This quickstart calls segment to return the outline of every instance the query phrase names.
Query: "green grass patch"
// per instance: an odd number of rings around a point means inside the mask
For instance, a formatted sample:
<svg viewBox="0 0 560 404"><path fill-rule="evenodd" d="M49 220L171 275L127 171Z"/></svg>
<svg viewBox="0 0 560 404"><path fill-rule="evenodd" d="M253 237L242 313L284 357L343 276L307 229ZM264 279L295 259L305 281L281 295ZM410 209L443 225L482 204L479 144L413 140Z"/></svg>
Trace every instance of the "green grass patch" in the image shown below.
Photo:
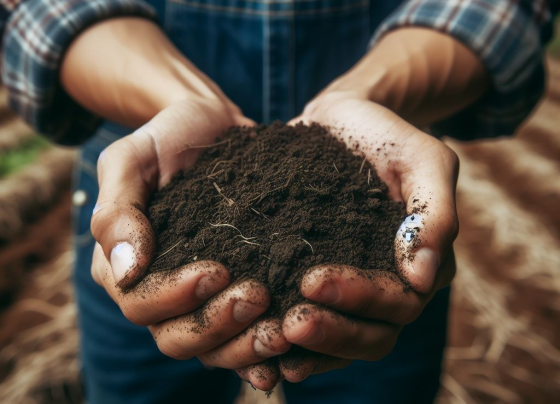
<svg viewBox="0 0 560 404"><path fill-rule="evenodd" d="M46 149L50 147L50 143L45 139L39 136L33 136L23 141L22 141L18 147L2 153L0 153L0 178L4 177L15 172L26 165L36 160L39 155Z"/></svg>

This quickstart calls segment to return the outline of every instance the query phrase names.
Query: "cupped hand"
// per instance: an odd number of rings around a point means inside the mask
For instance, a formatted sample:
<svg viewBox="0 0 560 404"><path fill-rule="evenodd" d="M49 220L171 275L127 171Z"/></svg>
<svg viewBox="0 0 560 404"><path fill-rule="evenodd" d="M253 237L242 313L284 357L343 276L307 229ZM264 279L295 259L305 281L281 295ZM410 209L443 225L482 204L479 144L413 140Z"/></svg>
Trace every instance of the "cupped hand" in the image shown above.
<svg viewBox="0 0 560 404"><path fill-rule="evenodd" d="M96 241L92 265L92 275L95 281L104 288L131 322L148 327L162 353L177 359L186 359L196 356L209 365L230 368L239 368L286 351L290 345L279 332L270 332L281 328L280 321L254 322L267 308L270 296L264 286L251 280L231 285L229 270L216 262L202 261L156 273L146 274L146 270L154 258L155 246L155 235L145 213L150 194L170 181L175 173L192 165L204 147L211 144L232 125L254 125L236 107L213 100L186 100L171 105L134 133L115 142L101 154L98 164L99 195L92 219L91 228Z"/></svg>
<svg viewBox="0 0 560 404"><path fill-rule="evenodd" d="M454 152L438 140L414 127L389 110L377 104L357 97L351 92L334 92L323 93L308 105L301 116L293 120L293 124L302 121L306 123L317 122L326 126L353 150L374 165L381 179L388 184L391 199L406 202L408 216L396 234L395 251L399 275L379 271L374 277L365 276L361 270L343 265L321 265L308 270L301 284L301 293L308 299L319 304L306 303L293 307L283 319L282 331L287 341L317 354L302 356L298 367L280 357L278 371L271 372L268 365L258 365L237 372L259 388L270 389L281 377L295 383L314 373L319 373L346 366L356 359L371 361L378 360L391 352L403 327L417 318L438 289L447 286L455 274L455 264L451 246L459 230L455 202L455 190L458 171L458 160ZM263 381L261 375L264 368L271 376Z"/></svg>

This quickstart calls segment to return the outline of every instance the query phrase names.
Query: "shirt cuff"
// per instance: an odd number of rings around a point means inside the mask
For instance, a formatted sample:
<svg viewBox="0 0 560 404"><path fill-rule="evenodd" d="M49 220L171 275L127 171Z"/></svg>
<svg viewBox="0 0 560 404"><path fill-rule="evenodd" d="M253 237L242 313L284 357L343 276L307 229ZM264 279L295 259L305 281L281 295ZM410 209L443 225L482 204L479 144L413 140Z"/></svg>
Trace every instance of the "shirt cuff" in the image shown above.
<svg viewBox="0 0 560 404"><path fill-rule="evenodd" d="M444 125L447 134L459 137L491 137L511 134L528 115L538 101L544 90L543 44L546 39L542 34L544 26L552 19L548 10L544 9L530 13L517 2L510 0L412 0L406 2L384 22L371 41L371 47L386 33L397 28L411 26L432 28L456 38L475 53L480 59L490 76L492 85L486 95L466 110L457 115L457 125L453 124L455 116L447 120Z"/></svg>
<svg viewBox="0 0 560 404"><path fill-rule="evenodd" d="M90 26L102 20L124 16L134 16L156 20L156 13L149 5L142 1L128 0L28 0L21 3L12 13L7 23L3 41L2 66L2 80L9 93L9 106L38 132L61 144L71 145L80 144L92 135L101 122L101 119L82 107L70 98L60 85L59 70L65 51L76 36Z"/></svg>

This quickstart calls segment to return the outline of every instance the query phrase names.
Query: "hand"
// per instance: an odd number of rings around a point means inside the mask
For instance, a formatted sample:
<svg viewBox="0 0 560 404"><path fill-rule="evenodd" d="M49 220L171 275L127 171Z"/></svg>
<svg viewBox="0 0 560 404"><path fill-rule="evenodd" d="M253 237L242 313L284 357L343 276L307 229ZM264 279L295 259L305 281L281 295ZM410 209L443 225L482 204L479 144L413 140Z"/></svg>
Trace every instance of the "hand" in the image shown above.
<svg viewBox="0 0 560 404"><path fill-rule="evenodd" d="M270 388L282 377L291 382L301 381L309 375L347 366L354 359L373 361L380 359L391 351L403 326L415 320L437 290L449 284L454 275L455 267L451 247L459 229L455 205L455 188L458 171L458 160L455 154L441 142L410 125L389 110L368 100L357 98L354 93L333 91L324 93L308 105L302 115L292 121L315 122L331 127L333 132L375 166L381 179L388 184L392 200L405 201L409 215L397 233L395 243L396 260L400 274L409 284L412 290L407 292L399 276L384 271L371 279L355 268L343 265L321 265L310 269L303 278L301 290L305 297L322 305L302 304L291 309L284 317L282 331L287 341L316 353L302 359L297 367L287 363L280 356L278 377L262 381L255 376L263 372L259 365L237 372L258 387Z"/></svg>
<svg viewBox="0 0 560 404"><path fill-rule="evenodd" d="M92 262L92 276L109 294L131 322L148 327L162 353L177 359L185 359L198 356L206 363L214 366L236 368L260 361L274 354L285 352L290 346L280 333L271 331L281 327L280 321L250 324L266 310L269 303L269 295L265 286L250 280L231 285L229 271L219 263L207 261L195 263L148 275L143 279L146 270L154 257L155 236L145 213L146 205L150 194L167 183L177 171L191 166L204 146L211 144L231 125L253 125L252 121L244 117L238 109L230 104L198 97L192 97L187 100L172 104L134 133L112 144L101 155L98 164L98 174L100 190L91 225L93 235L97 241ZM200 325L200 318L205 319L205 325ZM248 331L232 339L250 326Z"/></svg>

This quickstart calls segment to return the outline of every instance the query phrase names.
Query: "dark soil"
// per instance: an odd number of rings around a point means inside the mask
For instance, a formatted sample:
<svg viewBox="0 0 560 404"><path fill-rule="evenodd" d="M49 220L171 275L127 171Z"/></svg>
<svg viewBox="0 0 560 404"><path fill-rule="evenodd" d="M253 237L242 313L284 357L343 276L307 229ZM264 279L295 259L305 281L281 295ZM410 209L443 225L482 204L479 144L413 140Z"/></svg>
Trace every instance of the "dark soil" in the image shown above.
<svg viewBox="0 0 560 404"><path fill-rule="evenodd" d="M282 317L291 306L305 300L299 291L300 280L307 269L318 264L334 263L355 266L367 272L382 270L397 273L394 255L394 238L406 214L404 204L388 199L388 187L379 178L374 168L360 155L354 153L317 123L310 126L299 124L295 127L275 123L268 127L232 127L221 141L201 154L195 166L176 175L171 182L154 196L149 209L149 217L157 237L156 259L148 271L160 271L178 267L199 260L213 260L224 264L230 271L234 280L253 278L267 286L271 294L271 303L266 317Z"/></svg>

